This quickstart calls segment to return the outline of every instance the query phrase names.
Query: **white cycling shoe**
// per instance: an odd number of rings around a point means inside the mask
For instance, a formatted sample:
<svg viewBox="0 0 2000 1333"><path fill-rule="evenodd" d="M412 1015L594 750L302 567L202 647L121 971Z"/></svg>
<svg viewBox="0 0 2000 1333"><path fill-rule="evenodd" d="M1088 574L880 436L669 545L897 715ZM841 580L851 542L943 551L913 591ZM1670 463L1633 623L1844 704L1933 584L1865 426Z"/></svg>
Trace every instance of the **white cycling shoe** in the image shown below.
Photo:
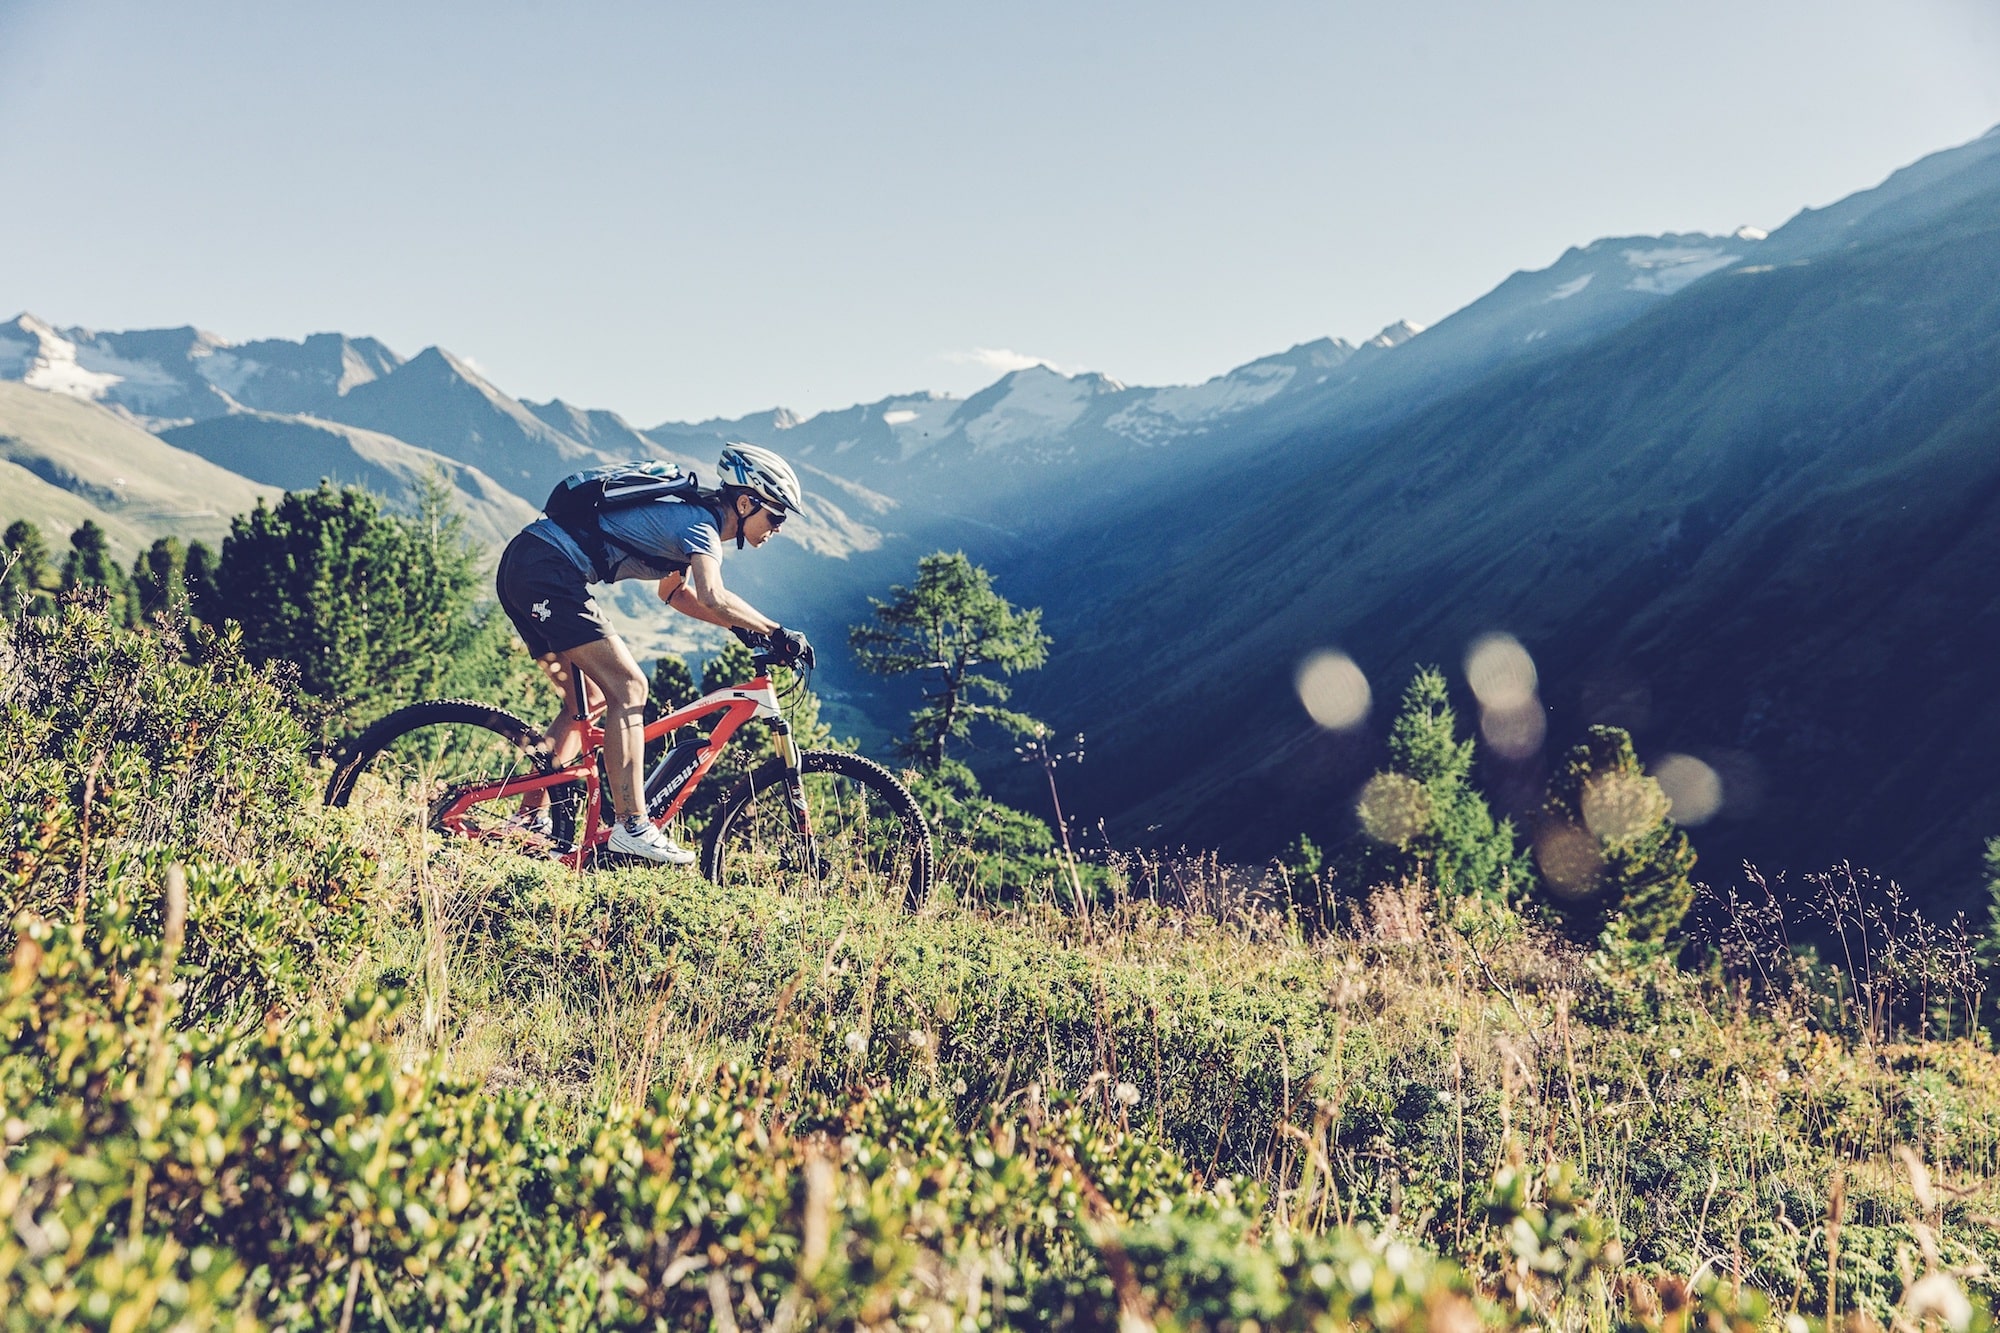
<svg viewBox="0 0 2000 1333"><path fill-rule="evenodd" d="M681 847L655 824L641 817L618 822L606 845L610 852L640 858L657 863L683 866L693 864L696 859L695 852Z"/></svg>

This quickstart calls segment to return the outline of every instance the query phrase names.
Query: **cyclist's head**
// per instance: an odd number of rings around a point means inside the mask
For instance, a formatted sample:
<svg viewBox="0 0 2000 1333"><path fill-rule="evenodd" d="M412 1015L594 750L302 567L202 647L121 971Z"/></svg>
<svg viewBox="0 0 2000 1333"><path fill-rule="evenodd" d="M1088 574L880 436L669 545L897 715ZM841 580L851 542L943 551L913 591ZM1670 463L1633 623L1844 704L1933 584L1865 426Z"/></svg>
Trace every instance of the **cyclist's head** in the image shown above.
<svg viewBox="0 0 2000 1333"><path fill-rule="evenodd" d="M773 528L803 503L803 491L795 472L779 455L767 449L747 443L732 443L725 446L718 461L718 470L725 507L736 516L738 547L744 543L743 526L758 507L769 510ZM747 507L739 502L746 496L755 503Z"/></svg>

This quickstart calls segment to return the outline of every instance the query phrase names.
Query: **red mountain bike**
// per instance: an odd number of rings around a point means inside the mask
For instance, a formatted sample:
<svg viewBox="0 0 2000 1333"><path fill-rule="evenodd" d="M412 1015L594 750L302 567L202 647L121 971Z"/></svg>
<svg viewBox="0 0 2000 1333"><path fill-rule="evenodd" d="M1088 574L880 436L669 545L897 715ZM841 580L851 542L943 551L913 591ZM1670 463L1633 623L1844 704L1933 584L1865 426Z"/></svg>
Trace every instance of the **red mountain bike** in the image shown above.
<svg viewBox="0 0 2000 1333"><path fill-rule="evenodd" d="M700 852L701 872L718 884L744 881L803 889L865 889L898 897L911 911L922 905L931 888L933 853L929 828L914 798L888 769L856 754L797 748L771 677L773 658L758 650L753 680L715 691L645 727L649 744L714 715L713 728L672 744L647 773L647 813L658 824L673 820L741 726L753 718L768 721L777 755L744 779L709 817ZM341 752L324 798L329 806L347 806L363 775L371 773L423 804L428 826L437 833L520 844L529 841L518 812L524 794L549 790L557 844L545 850L577 869L596 864L614 823L602 769L604 735L594 716L586 721L584 748L574 763L557 768L539 730L500 708L462 699L409 704L371 725Z"/></svg>

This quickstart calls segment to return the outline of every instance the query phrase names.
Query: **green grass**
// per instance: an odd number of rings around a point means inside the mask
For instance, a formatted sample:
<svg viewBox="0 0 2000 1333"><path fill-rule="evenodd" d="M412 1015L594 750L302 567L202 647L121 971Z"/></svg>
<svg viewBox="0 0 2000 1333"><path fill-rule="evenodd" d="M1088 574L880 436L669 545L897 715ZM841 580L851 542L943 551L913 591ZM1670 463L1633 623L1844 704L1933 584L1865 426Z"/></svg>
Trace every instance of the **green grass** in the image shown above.
<svg viewBox="0 0 2000 1333"><path fill-rule="evenodd" d="M95 519L110 535L114 551L127 561L157 537L171 535L218 545L233 516L278 493L166 443L97 404L0 381L0 496L0 519L28 518L42 526L51 546L61 551L69 531L86 518ZM67 476L76 490L50 483L50 478Z"/></svg>
<svg viewBox="0 0 2000 1333"><path fill-rule="evenodd" d="M191 663L168 638L111 631L101 614L75 609L8 628L0 690L0 881L17 936L0 1009L0 1328L1043 1327L1684 1330L1692 1291L1710 1331L1838 1315L1917 1326L1991 1287L2000 1240L2000 1064L1986 1035L1918 1038L1855 1011L1851 979L1764 956L1773 985L1568 945L1501 905L1444 901L1422 884L1383 886L1320 936L1229 892L1233 872L1212 860L1172 867L1198 912L1131 899L1114 864L1087 912L1049 883L999 907L951 882L916 916L864 893L802 898L654 869L586 873L420 832L379 785L348 811L318 810L311 759L282 684L214 647ZM1913 1008L1931 1034L1964 1016Z"/></svg>
<svg viewBox="0 0 2000 1333"><path fill-rule="evenodd" d="M408 983L417 999L399 1036L412 1054L437 1055L471 1080L544 1089L580 1123L604 1103L639 1104L652 1086L697 1087L719 1063L737 1062L788 1086L826 1090L879 1083L945 1102L968 1124L1009 1100L1058 1092L1175 1150L1201 1178L1252 1177L1279 1213L1418 1236L1442 1253L1479 1264L1491 1183L1514 1163L1564 1163L1578 1171L1592 1212L1622 1239L1625 1271L1641 1275L1722 1273L1766 1290L1780 1310L1823 1307L1834 1180L1843 1181L1841 1298L1888 1316L1929 1234L1941 1262L1990 1292L1982 1258L2000 1251L2000 1063L1981 1040L1864 1042L1821 1030L1792 1002L1752 1003L1714 977L1690 976L1662 964L1627 971L1501 914L1446 924L1421 885L1383 891L1353 932L1309 940L1280 917L1250 913L1225 921L1122 900L1082 919L1043 902L997 910L942 901L913 918L884 903L724 891L684 873L636 870L582 875L510 855L443 847L417 864L385 855L374 937L358 971ZM1901 1152L1923 1161L1937 1192L1921 1206Z"/></svg>

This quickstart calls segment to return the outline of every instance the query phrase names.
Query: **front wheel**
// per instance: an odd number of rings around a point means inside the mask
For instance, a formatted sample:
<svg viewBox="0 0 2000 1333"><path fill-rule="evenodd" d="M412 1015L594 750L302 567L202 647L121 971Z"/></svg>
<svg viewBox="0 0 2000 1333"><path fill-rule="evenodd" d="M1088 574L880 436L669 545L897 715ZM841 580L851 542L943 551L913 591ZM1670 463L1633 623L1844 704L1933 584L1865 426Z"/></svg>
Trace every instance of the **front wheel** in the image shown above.
<svg viewBox="0 0 2000 1333"><path fill-rule="evenodd" d="M701 869L716 884L774 885L790 892L866 892L898 899L907 910L920 909L931 890L932 846L929 828L914 798L886 768L860 756L843 752L813 750L803 752L801 781L814 835L815 857L807 854L792 807L789 773L782 761L767 763L731 792L711 822L704 839Z"/></svg>

